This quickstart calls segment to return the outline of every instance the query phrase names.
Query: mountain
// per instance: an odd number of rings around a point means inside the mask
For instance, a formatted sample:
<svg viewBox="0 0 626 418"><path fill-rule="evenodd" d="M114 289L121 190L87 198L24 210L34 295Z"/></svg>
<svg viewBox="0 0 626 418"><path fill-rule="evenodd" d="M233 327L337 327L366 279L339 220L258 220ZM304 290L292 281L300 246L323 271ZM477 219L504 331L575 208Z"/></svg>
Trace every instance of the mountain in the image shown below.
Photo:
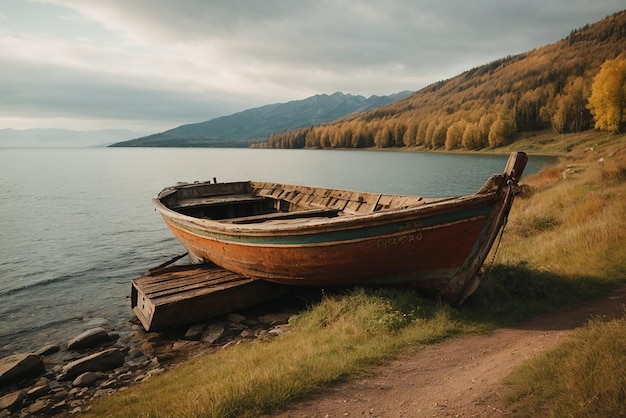
<svg viewBox="0 0 626 418"><path fill-rule="evenodd" d="M403 92L387 96L372 96L368 98L361 96L337 92L330 95L324 94L316 95L303 100L272 104L247 110L228 116L220 117L204 122L184 125L164 132L113 144L114 147L247 147L256 140L268 138L272 133L308 126L312 126L335 120L355 112L360 112L383 106L409 95L412 92Z"/></svg>
<svg viewBox="0 0 626 418"><path fill-rule="evenodd" d="M279 148L319 147L324 148L400 147L443 148L448 150L459 148L471 150L505 145L521 135L532 136L533 132L552 130L559 133L578 132L594 128L594 118L588 106L595 78L604 64L626 61L626 10L614 14L596 23L571 31L568 36L555 43L517 55L505 57L466 71L455 77L429 85L407 97L380 108L353 115L323 126L294 130L272 135L268 143L258 145Z"/></svg>
<svg viewBox="0 0 626 418"><path fill-rule="evenodd" d="M105 146L109 145L113 143L135 137L141 133L135 131L118 129L109 129L89 131L81 131L62 129L28 129L24 130L8 129L0 129L0 148L15 147L82 147Z"/></svg>

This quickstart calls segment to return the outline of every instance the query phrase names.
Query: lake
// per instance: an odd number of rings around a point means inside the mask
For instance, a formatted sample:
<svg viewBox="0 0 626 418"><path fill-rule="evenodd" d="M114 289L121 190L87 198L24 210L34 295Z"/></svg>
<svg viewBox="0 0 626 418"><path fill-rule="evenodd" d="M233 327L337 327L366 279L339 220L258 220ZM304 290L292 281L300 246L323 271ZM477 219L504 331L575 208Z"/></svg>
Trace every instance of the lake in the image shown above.
<svg viewBox="0 0 626 418"><path fill-rule="evenodd" d="M489 175L503 171L507 156L378 151L152 148L5 149L0 149L0 340L0 356L19 351L33 351L47 343L64 345L68 338L105 321L114 330L133 317L129 303L130 279L184 251L152 207L151 199L163 188L181 181L217 179L224 182L250 179L376 192L422 195L426 197L465 194L476 191ZM525 176L555 162L555 158L531 156Z"/></svg>

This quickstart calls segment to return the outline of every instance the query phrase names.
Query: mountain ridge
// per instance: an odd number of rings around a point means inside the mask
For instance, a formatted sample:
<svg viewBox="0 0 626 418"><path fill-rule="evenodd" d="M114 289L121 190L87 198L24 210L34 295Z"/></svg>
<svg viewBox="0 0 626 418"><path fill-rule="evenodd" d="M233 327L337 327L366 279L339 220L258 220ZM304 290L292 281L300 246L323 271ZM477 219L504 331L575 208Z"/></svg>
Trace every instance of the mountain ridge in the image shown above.
<svg viewBox="0 0 626 418"><path fill-rule="evenodd" d="M247 147L253 142L265 140L273 133L331 122L353 113L366 111L386 105L407 96L413 92L406 91L385 96L371 96L367 98L361 95L355 95L338 92L330 94L318 94L305 99L265 105L202 122L183 125L163 132L113 144L112 147L166 147L170 146L187 147Z"/></svg>

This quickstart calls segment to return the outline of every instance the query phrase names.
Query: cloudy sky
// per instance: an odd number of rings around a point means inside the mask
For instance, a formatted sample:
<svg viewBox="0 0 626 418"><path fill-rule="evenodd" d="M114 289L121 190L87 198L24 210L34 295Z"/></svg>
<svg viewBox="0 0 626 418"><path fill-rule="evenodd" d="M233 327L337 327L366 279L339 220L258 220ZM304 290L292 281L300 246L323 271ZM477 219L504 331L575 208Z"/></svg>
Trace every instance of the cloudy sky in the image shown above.
<svg viewBox="0 0 626 418"><path fill-rule="evenodd" d="M187 123L203 121L265 104L298 100L317 94L339 92L371 96L417 89L496 59L558 41L574 30L626 8L621 0L253 0L0 0L0 128L129 129L146 132L158 132Z"/></svg>

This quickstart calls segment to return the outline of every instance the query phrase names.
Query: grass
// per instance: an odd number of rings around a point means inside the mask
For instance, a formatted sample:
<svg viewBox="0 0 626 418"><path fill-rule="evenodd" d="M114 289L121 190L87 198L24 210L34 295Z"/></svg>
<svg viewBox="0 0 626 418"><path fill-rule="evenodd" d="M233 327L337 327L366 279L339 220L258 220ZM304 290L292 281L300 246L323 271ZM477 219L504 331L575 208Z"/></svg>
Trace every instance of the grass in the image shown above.
<svg viewBox="0 0 626 418"><path fill-rule="evenodd" d="M584 327L575 331L569 341L537 358L530 360L508 377L506 383L510 386L505 398L527 416L580 417L612 417L623 416L626 397L626 318L608 321L594 320Z"/></svg>
<svg viewBox="0 0 626 418"><path fill-rule="evenodd" d="M414 292L397 289L357 289L343 294L327 295L322 302L303 311L287 333L268 342L246 342L190 361L170 371L94 404L89 416L112 416L251 417L280 409L294 399L319 391L331 383L368 373L373 367L405 350L417 350L429 344L459 335L480 332L519 322L541 313L601 295L626 276L625 216L626 208L626 146L622 146L625 137L575 137L573 146L563 143L561 136L553 141L544 141L548 148L570 151L560 164L523 180L528 186L516 202L494 263L478 292L458 310L423 298ZM621 414L626 395L624 324L624 320L605 323L597 321L576 333L572 341L543 357L528 363L510 377L508 398L524 415L581 416L615 416Z"/></svg>

